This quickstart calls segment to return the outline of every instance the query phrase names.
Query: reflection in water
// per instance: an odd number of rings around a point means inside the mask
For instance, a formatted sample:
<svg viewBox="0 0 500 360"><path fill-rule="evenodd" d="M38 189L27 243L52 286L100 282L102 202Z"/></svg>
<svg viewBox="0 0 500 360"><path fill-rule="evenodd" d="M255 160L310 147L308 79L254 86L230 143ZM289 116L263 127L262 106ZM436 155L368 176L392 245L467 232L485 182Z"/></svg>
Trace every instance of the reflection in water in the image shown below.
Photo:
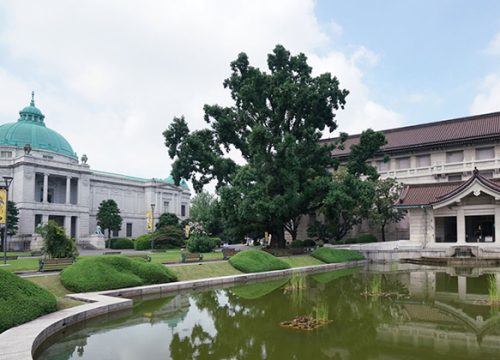
<svg viewBox="0 0 500 360"><path fill-rule="evenodd" d="M45 347L36 359L228 359L386 359L465 359L496 358L500 350L500 316L497 309L499 298L499 276L490 270L440 269L436 271L413 265L401 264L367 269L347 269L305 277L297 276L231 288L181 294L156 300L138 300L132 311L93 320L68 330ZM298 316L323 321L326 325L311 331L305 331L280 327L281 323L294 319ZM367 292L378 296L364 296Z"/></svg>

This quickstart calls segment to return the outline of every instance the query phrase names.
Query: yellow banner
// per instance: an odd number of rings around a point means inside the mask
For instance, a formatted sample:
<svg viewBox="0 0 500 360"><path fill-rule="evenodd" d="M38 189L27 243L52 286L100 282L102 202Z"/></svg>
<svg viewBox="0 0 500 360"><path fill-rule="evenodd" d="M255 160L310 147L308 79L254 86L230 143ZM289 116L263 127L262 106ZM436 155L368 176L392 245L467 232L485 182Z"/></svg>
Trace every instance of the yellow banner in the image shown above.
<svg viewBox="0 0 500 360"><path fill-rule="evenodd" d="M5 225L6 221L6 210L7 206L6 191L5 189L0 189L0 225Z"/></svg>
<svg viewBox="0 0 500 360"><path fill-rule="evenodd" d="M147 231L152 231L153 229L153 218L152 213L151 211L147 211L146 215L147 227Z"/></svg>

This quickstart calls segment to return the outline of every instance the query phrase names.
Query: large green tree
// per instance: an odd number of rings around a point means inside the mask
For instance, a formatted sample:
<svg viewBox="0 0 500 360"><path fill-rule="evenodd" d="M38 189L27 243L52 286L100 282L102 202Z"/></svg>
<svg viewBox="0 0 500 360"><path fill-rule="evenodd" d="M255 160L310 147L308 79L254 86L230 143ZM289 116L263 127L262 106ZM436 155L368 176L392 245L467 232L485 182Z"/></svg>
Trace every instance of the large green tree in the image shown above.
<svg viewBox="0 0 500 360"><path fill-rule="evenodd" d="M319 206L330 182L329 170L334 164L331 153L336 144L318 144L324 129L331 131L336 130L335 111L344 106L348 91L340 89L338 80L329 73L313 76L305 54L293 55L279 44L268 57L268 73L250 65L246 53L241 53L231 64L232 75L224 81L224 87L229 88L234 106L204 105L205 120L211 128L191 132L184 118L176 118L164 133L165 141L170 157L175 158L172 174L177 184L182 177L191 179L197 193L212 180L216 180L224 216L240 231L268 231L271 235L271 246L284 246L284 226L301 214L308 213ZM238 151L244 160L244 165L237 165L228 155L230 148Z"/></svg>
<svg viewBox="0 0 500 360"><path fill-rule="evenodd" d="M109 200L104 200L100 203L97 214L97 223L102 229L108 231L108 239L112 238L111 237L111 231L121 231L122 219L120 215L120 211L116 202L112 199L107 199Z"/></svg>
<svg viewBox="0 0 500 360"><path fill-rule="evenodd" d="M385 234L386 226L391 223L396 223L400 221L404 218L406 213L404 211L394 208L394 205L399 198L402 187L394 178L389 178L375 181L374 186L375 195L372 209L369 213L369 218L372 223L380 228L382 238L382 242L386 240Z"/></svg>

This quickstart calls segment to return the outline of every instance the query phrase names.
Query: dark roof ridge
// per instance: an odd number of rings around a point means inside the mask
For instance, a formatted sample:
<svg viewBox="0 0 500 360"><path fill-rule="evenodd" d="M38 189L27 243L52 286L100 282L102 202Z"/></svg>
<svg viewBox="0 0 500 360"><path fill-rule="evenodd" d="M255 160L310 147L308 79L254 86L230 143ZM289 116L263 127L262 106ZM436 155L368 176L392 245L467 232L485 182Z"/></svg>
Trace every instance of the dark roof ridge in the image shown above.
<svg viewBox="0 0 500 360"><path fill-rule="evenodd" d="M490 116L500 116L500 111L495 111L497 112L486 113L475 115L468 116L437 121L433 122L428 122L420 124L415 124L401 127L382 130L378 130L379 132L388 133L393 133L413 129L423 128L437 126L449 123L456 123L463 122ZM332 137L320 140L320 142L323 142L340 139L340 135L336 137ZM348 135L347 139L351 139L355 138L360 137L361 133L357 133L359 134Z"/></svg>

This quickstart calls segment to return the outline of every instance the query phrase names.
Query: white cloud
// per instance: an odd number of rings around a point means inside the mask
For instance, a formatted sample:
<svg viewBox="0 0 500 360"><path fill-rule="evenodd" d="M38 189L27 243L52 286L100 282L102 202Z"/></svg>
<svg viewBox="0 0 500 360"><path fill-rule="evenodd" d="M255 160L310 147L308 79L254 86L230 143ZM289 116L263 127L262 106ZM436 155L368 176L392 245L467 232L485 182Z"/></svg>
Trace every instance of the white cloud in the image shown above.
<svg viewBox="0 0 500 360"><path fill-rule="evenodd" d="M490 42L487 47L485 51L487 54L494 55L500 55L500 32L495 35L495 36Z"/></svg>
<svg viewBox="0 0 500 360"><path fill-rule="evenodd" d="M295 53L301 51L308 55L316 72L331 71L350 92L346 111L340 111L338 118L342 130L357 131L367 127L388 127L400 124L401 116L373 101L369 90L363 82L363 69L376 65L379 56L362 46L355 48L352 54L330 51L331 39L342 34L342 27L331 22L328 32L315 18L313 0L249 1L218 0L214 1L128 1L51 1L39 2L9 1L0 4L3 22L0 26L0 57L0 123L17 120L17 112L28 103L31 89L37 91L37 104L45 114L47 125L65 136L79 154L87 153L91 168L147 177L168 176L171 161L163 144L162 134L174 116L185 115L192 129L203 127L202 108L205 103L230 104L229 94L222 86L222 81L230 74L229 63L242 51L248 52L252 65L265 67L267 53L279 42Z"/></svg>
<svg viewBox="0 0 500 360"><path fill-rule="evenodd" d="M481 82L479 88L479 93L475 97L470 108L470 112L472 115L498 111L500 102L500 74L493 73L486 76Z"/></svg>

